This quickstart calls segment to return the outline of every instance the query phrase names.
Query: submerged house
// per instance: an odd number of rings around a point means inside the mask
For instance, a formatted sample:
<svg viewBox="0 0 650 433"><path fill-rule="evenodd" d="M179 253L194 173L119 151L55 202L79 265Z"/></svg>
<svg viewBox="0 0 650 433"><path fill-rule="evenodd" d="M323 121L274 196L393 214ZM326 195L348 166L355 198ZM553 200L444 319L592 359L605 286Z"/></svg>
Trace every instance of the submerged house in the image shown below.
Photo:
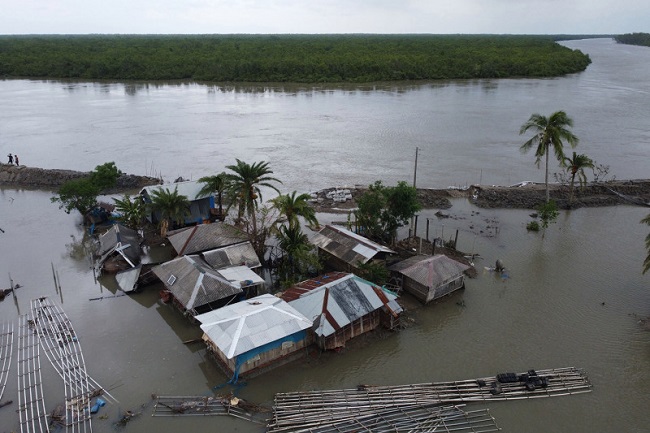
<svg viewBox="0 0 650 433"><path fill-rule="evenodd" d="M239 298L243 297L243 292L240 285L229 281L211 267L199 255L191 255L178 257L168 262L155 266L152 271L163 283L167 294L171 295L171 301L182 311L192 316L212 310L234 302Z"/></svg>
<svg viewBox="0 0 650 433"><path fill-rule="evenodd" d="M148 186L141 189L140 193L145 203L152 203L152 192L160 189L164 190L167 189L172 192L176 189L179 195L186 196L190 204L190 215L182 222L185 224L201 223L205 221L209 221L213 219L213 211L215 204L214 196L211 194L200 194L201 189L206 185L202 182L194 181L184 181L168 184ZM152 212L147 218L153 223L158 223L161 215L157 212Z"/></svg>
<svg viewBox="0 0 650 433"><path fill-rule="evenodd" d="M327 266L332 269L343 272L354 272L358 270L358 265L373 261L378 261L385 262L388 257L397 253L389 248L372 241L349 230L331 225L326 225L310 240L318 249L319 254L324 260Z"/></svg>
<svg viewBox="0 0 650 433"><path fill-rule="evenodd" d="M396 295L382 288L353 274L334 272L296 284L284 292L280 297L313 322L312 328L318 346L326 350L344 347L348 340L377 328L380 324L392 330L399 324L399 319L402 309L396 300Z"/></svg>
<svg viewBox="0 0 650 433"><path fill-rule="evenodd" d="M238 375L251 375L273 366L277 366L302 356L305 352L301 350L310 344L308 330L313 323L284 301L270 294L265 294L260 296L196 316L204 333L203 338L208 348L219 362L233 377L236 382Z"/></svg>
<svg viewBox="0 0 650 433"><path fill-rule="evenodd" d="M401 282L402 289L410 293L425 304L464 287L464 272L472 267L459 262L444 255L424 256L418 255L392 265L389 269Z"/></svg>
<svg viewBox="0 0 650 433"><path fill-rule="evenodd" d="M179 256L184 255L197 253L242 243L248 241L248 235L241 230L231 225L219 222L208 224L202 224L168 232L167 237L176 252Z"/></svg>
<svg viewBox="0 0 650 433"><path fill-rule="evenodd" d="M120 224L114 224L109 230L99 237L99 249L97 253L99 257L96 263L96 267L107 272L115 272L122 270L136 267L140 262L141 253L140 242L140 238L137 232Z"/></svg>

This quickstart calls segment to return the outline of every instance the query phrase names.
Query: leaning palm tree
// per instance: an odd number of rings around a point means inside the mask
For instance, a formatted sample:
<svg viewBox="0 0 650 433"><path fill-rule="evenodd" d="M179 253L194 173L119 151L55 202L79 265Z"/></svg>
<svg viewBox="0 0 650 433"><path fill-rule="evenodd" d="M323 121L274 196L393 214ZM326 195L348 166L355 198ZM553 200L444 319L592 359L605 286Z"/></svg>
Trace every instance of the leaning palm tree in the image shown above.
<svg viewBox="0 0 650 433"><path fill-rule="evenodd" d="M198 181L205 184L196 196L204 196L215 193L217 194L218 214L217 218L221 221L223 221L225 217L223 210L223 196L227 191L229 187L228 176L225 172L219 174L214 176L208 176L199 178Z"/></svg>
<svg viewBox="0 0 650 433"><path fill-rule="evenodd" d="M578 177L580 186L583 189L587 181L587 177L583 170L586 168L594 168L594 163L592 159L583 154L577 154L574 150L572 158L565 157L564 161L567 171L571 173L570 190L570 198L569 202L572 204L574 192L574 184L576 176Z"/></svg>
<svg viewBox="0 0 650 433"><path fill-rule="evenodd" d="M307 224L318 227L319 224L314 209L309 203L310 195L306 193L296 196L297 192L294 191L290 194L281 195L271 200L273 206L279 211L281 215L284 215L290 227L294 227L299 226L299 217L303 217Z"/></svg>
<svg viewBox="0 0 650 433"><path fill-rule="evenodd" d="M578 137L573 134L568 128L573 126L573 120L563 111L557 111L548 118L539 114L533 114L526 123L523 124L520 130L520 134L524 134L531 129L535 131L535 135L523 144L520 149L525 152L535 147L536 163L539 167L542 157L545 157L545 164L546 168L545 177L546 203L549 203L549 194L548 179L549 169L548 165L551 148L561 165L565 164L564 163L563 140L570 144L573 149L578 143Z"/></svg>
<svg viewBox="0 0 650 433"><path fill-rule="evenodd" d="M269 167L267 162L258 162L251 164L246 163L236 158L237 164L225 167L233 172L226 175L229 183L229 191L232 198L238 206L238 220L240 223L245 213L249 218L250 222L249 229L249 233L258 253L261 246L257 245L257 227L256 212L259 203L262 199L262 195L260 187L267 187L279 192L273 182L283 183L276 178L269 176L273 171Z"/></svg>
<svg viewBox="0 0 650 433"><path fill-rule="evenodd" d="M167 188L160 187L151 192L151 209L160 213L160 220L161 236L165 238L171 221L183 221L185 217L190 216L190 203L187 196L178 194L177 186L172 192Z"/></svg>

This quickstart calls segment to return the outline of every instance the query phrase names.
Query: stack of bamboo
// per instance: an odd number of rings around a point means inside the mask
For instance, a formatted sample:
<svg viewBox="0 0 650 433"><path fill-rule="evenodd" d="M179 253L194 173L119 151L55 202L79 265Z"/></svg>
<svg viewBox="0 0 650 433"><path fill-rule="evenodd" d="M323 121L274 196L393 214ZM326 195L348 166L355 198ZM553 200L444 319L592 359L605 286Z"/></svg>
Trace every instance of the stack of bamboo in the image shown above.
<svg viewBox="0 0 650 433"><path fill-rule="evenodd" d="M469 402L536 398L575 394L591 391L591 386L586 375L581 370L572 367L537 371L533 374L537 379L538 387L531 387L528 379L528 373L513 374L515 378L522 378L522 380L501 383L496 376L469 380L396 386L375 386L361 385L354 389L284 393L277 394L275 398L274 415L268 427L271 432L330 432L347 425L355 425L362 431L420 431L421 423L428 424L432 419L421 412L441 406ZM384 417L395 418L407 417L414 410L414 421L407 423L406 429L378 430L365 428L366 422L380 422ZM459 432L464 428L471 428L471 423L464 422ZM385 425L391 424L387 420Z"/></svg>

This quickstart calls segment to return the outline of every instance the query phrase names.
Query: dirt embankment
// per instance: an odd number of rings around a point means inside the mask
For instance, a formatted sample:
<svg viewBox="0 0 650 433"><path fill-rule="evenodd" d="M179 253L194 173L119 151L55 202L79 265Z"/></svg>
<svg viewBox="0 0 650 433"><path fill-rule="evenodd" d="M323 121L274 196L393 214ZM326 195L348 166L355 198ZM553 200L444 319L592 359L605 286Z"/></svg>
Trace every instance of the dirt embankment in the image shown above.
<svg viewBox="0 0 650 433"><path fill-rule="evenodd" d="M89 176L90 173L70 170L50 169L22 166L17 166L6 164L0 164L0 186L13 186L35 188L49 190L56 190L64 183L70 180L77 179ZM115 188L103 192L108 193L113 193L131 190L136 190L145 186L161 184L160 179L146 176L140 176L127 174L123 174L118 179Z"/></svg>
<svg viewBox="0 0 650 433"><path fill-rule="evenodd" d="M424 209L447 209L452 206L451 199L467 197L477 206L484 208L506 208L535 209L545 202L545 184L530 183L520 186L495 186L475 185L465 189L434 189L418 188L418 197ZM550 199L555 200L560 209L587 207L609 206L621 204L637 204L650 206L650 180L638 180L610 181L591 184L582 188L575 186L572 198L569 185L549 184ZM334 213L347 213L357 208L356 200L365 192L366 188L347 188L345 193L337 193L340 189L331 188L322 190L312 195L312 204L317 212Z"/></svg>
<svg viewBox="0 0 650 433"><path fill-rule="evenodd" d="M555 184L549 185L549 198L555 201L560 209L567 209L585 207L611 206L621 204L629 204L650 205L650 180L638 180L612 181L589 184L583 188L575 186L572 199L570 186ZM469 196L475 205L485 208L511 208L534 209L545 202L545 184L528 184L528 185L508 187L496 186L472 186L469 191Z"/></svg>

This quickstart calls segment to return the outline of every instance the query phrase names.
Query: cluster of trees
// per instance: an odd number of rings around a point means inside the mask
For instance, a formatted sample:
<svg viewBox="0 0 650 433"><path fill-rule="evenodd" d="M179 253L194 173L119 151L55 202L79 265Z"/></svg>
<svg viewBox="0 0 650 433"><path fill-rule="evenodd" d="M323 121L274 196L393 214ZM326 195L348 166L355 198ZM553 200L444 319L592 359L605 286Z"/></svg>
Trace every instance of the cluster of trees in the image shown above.
<svg viewBox="0 0 650 433"><path fill-rule="evenodd" d="M311 195L304 193L280 194L266 203L262 199L262 190L266 188L279 192L277 185L281 184L280 180L272 176L273 172L266 161L250 164L237 159L235 164L226 167L228 171L198 179L204 185L198 196L212 194L217 198L218 218L222 221L229 217L249 235L249 239L260 257L264 257L268 237L274 237L277 245L284 253L278 264L278 276L282 285L291 285L321 270L319 259L302 228L303 224L315 228L319 226L314 209L309 202ZM379 181L372 185L359 201L357 220L368 236L379 241L394 241L398 228L406 223L420 208L415 188L401 182L395 187L386 187ZM151 203L145 204L142 197L125 195L114 200L119 220L128 227L141 230L147 223L146 217L149 212L158 212L160 216L160 235L164 238L170 225L183 222L188 215L191 198L180 194L176 188L160 187L151 192ZM68 213L75 209L84 215L97 206L97 197L100 192L113 186L120 172L111 161L98 167L86 178L70 181L62 186L52 201L57 202ZM369 267L366 271L368 278L381 279L376 270Z"/></svg>
<svg viewBox="0 0 650 433"><path fill-rule="evenodd" d="M629 33L631 34L626 34L615 36L614 39L619 43L634 45L646 46L650 46L650 34L646 33Z"/></svg>
<svg viewBox="0 0 650 433"><path fill-rule="evenodd" d="M30 77L131 80L185 80L231 82L358 82L466 78L494 78L528 76L556 76L583 71L590 63L589 55L557 44L551 36L470 35L151 35L61 35L30 36L0 36L0 77Z"/></svg>

